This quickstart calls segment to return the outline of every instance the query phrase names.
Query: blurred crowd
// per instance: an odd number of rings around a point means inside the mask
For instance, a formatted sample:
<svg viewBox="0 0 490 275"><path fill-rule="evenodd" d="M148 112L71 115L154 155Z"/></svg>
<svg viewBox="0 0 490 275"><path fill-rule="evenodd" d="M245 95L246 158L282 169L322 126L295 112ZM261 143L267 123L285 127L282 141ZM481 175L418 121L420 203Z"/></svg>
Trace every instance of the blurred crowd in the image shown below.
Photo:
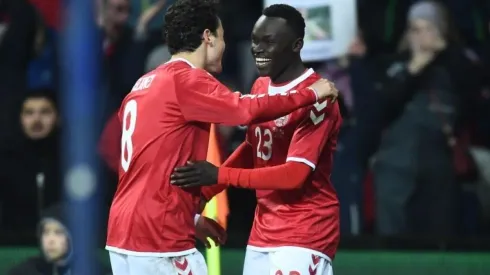
<svg viewBox="0 0 490 275"><path fill-rule="evenodd" d="M384 236L408 235L453 236L490 234L490 51L490 2L481 0L449 0L434 2L403 0L357 0L359 34L353 40L346 56L308 65L335 82L341 93L340 101L344 123L335 158L333 179L341 204L342 235L374 234ZM35 240L37 226L45 208L61 203L63 196L61 170L62 166L60 134L64 125L57 99L61 96L59 40L62 28L61 0L0 0L0 130L0 230L4 236L20 235ZM106 206L110 203L117 181L113 159L118 158L119 139L116 113L121 101L141 75L169 59L162 35L163 13L174 0L97 0L95 21L100 48L96 49L101 67L99 98L101 127L95 131L101 136L97 150L104 173L101 178ZM224 73L218 77L234 90L248 91L256 76L255 65L249 50L251 30L263 7L261 0L238 1L222 0L222 19L226 34L227 47L224 62ZM249 230L255 202L250 192L230 189L231 203L230 230ZM243 129L222 127L220 135L224 158L245 138Z"/></svg>

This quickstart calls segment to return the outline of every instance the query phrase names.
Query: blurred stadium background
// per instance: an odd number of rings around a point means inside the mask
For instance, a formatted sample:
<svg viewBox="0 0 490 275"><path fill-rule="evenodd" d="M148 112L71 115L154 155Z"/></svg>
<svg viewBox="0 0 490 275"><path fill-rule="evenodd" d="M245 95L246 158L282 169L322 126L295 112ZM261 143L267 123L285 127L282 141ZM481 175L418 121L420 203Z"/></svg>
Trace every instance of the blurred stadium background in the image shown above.
<svg viewBox="0 0 490 275"><path fill-rule="evenodd" d="M490 194L488 149L490 141L490 2L482 0L440 0L451 16L451 23L438 14L416 17L412 0L343 1L327 0L283 1L297 6L304 12L321 7L306 17L309 43L321 43L322 54L312 49L308 57L309 65L335 82L341 92L341 103L345 122L339 142L332 178L341 202L342 242L333 266L336 275L405 274L481 275L490 273ZM163 14L173 0L0 0L0 149L0 275L16 264L40 252L36 227L41 209L66 200L76 256L75 274L94 274L93 250L98 250L103 263L108 265L107 256L103 249L107 211L117 182L110 160L119 157L113 153L119 147L114 115L122 99L140 75L169 59L162 36ZM412 64L413 48L399 48L405 33L430 42L441 38L447 45L443 56L420 65L422 69L434 63L450 75L450 82L435 76L430 85L456 98L447 117L458 138L458 149L469 152L476 165L476 176L461 173L468 155L447 146L445 137L432 133L443 124L431 111L434 104L419 89L417 77L397 78L398 64ZM250 32L265 3L259 0L239 1L221 0L222 17L227 41L223 74L218 77L234 90L247 91L257 75L249 52ZM230 213L228 217L229 241L221 251L221 275L241 275L247 237L253 217L255 199L252 191L232 189L228 191ZM223 159L244 139L244 130L237 128L221 127L219 138ZM392 220L382 209L398 209L404 218ZM30 98L47 98L52 105L28 105ZM442 38L432 33L431 25L442 28ZM420 17L430 26L411 24ZM387 90L396 81L397 89ZM399 111L387 118L392 109ZM405 220L408 226L396 226ZM386 96L386 92L401 96Z"/></svg>

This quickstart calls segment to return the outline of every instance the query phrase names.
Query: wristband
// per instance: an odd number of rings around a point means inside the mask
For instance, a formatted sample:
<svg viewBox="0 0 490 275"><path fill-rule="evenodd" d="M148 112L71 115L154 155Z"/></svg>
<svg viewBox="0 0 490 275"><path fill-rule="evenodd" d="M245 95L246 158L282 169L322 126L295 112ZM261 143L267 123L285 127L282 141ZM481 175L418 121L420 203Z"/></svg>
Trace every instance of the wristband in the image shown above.
<svg viewBox="0 0 490 275"><path fill-rule="evenodd" d="M197 225L198 221L201 216L200 214L196 214L194 218L194 224Z"/></svg>
<svg viewBox="0 0 490 275"><path fill-rule="evenodd" d="M316 97L316 101L319 102L319 95L317 91L313 88L311 87L306 87L309 89L314 93Z"/></svg>

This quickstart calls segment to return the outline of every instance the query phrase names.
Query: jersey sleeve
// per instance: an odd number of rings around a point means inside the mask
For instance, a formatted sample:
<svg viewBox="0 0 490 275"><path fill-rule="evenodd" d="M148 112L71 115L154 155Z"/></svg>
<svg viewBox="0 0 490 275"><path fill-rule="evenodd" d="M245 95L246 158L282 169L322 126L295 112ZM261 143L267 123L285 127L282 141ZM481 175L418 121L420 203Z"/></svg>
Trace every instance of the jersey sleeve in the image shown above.
<svg viewBox="0 0 490 275"><path fill-rule="evenodd" d="M292 162L288 162L280 165L253 169L247 169L223 167L219 167L218 180L218 186L224 186L229 185L242 188L273 190L287 190L300 188L306 180L311 171L310 167L302 163Z"/></svg>
<svg viewBox="0 0 490 275"><path fill-rule="evenodd" d="M332 104L326 101L315 104L306 110L304 119L296 129L293 135L289 148L286 161L289 162L291 161L304 163L315 170L319 157L329 137L336 131L338 131L341 121L337 103Z"/></svg>
<svg viewBox="0 0 490 275"><path fill-rule="evenodd" d="M243 142L231 155L223 164L222 167L247 168L253 168L253 160L252 155L253 151L249 143ZM222 191L228 187L225 185L213 185L211 186L206 186L201 189L201 192L205 199L208 201L213 197L218 194Z"/></svg>
<svg viewBox="0 0 490 275"><path fill-rule="evenodd" d="M225 86L212 76L203 70L197 69L193 69L181 74L178 78L178 82L175 83L177 91L177 100L184 118L189 121L197 121L229 125L247 125L252 123L268 121L285 115L299 108L315 103L317 100L317 95L315 91L309 88L300 89L277 95L269 95L265 94L255 95L243 95L237 92L233 93Z"/></svg>

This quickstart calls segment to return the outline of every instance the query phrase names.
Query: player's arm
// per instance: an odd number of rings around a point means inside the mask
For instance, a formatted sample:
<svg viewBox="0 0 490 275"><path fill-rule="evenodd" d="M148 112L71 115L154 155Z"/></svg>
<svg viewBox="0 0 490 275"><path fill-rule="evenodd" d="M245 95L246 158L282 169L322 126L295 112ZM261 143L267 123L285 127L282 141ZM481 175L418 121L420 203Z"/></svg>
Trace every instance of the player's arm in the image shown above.
<svg viewBox="0 0 490 275"><path fill-rule="evenodd" d="M270 167L255 169L239 169L223 167L219 167L218 178L218 184L230 185L243 188L264 189L289 189L300 188L306 181L311 171L315 169L319 157L328 139L340 123L336 104L327 107L327 102L315 105L308 109L305 120L299 125L294 134L288 152L287 162L281 165Z"/></svg>
<svg viewBox="0 0 490 275"><path fill-rule="evenodd" d="M250 143L246 141L237 147L237 148L231 155L222 165L222 167L247 168L253 168L253 149ZM225 185L213 185L211 186L206 186L201 189L203 199L207 202L213 197L221 192L228 187Z"/></svg>
<svg viewBox="0 0 490 275"><path fill-rule="evenodd" d="M102 158L105 162L114 172L118 171L120 165L121 145L120 147L121 139L121 124L117 113L115 113L109 120L106 125L100 138L98 146L98 151Z"/></svg>
<svg viewBox="0 0 490 275"><path fill-rule="evenodd" d="M277 95L269 95L265 94L257 95L242 95L237 92L233 93L225 86L205 71L197 69L193 69L184 73L177 79L182 82L176 83L177 90L177 97L182 113L186 120L231 125L247 125L256 122L268 121L285 115L299 108L315 103L318 99L322 99L328 96L336 96L336 90L330 83L325 80L321 80L309 87L305 88L299 90Z"/></svg>
<svg viewBox="0 0 490 275"><path fill-rule="evenodd" d="M293 136L289 149L286 163L277 166L254 169L248 169L225 167L218 168L210 163L203 161L191 163L184 167L176 168L171 180L172 184L183 187L187 187L216 184L221 185L229 185L243 188L260 189L293 189L301 187L315 168L319 157L327 141L338 129L341 121L336 104L329 108L324 104L318 104L308 109L305 120L301 124L296 130Z"/></svg>
<svg viewBox="0 0 490 275"><path fill-rule="evenodd" d="M230 156L221 166L223 167L244 168L253 168L254 165L253 160L253 149L251 145L248 141L244 141L244 142L240 144L237 148Z"/></svg>

